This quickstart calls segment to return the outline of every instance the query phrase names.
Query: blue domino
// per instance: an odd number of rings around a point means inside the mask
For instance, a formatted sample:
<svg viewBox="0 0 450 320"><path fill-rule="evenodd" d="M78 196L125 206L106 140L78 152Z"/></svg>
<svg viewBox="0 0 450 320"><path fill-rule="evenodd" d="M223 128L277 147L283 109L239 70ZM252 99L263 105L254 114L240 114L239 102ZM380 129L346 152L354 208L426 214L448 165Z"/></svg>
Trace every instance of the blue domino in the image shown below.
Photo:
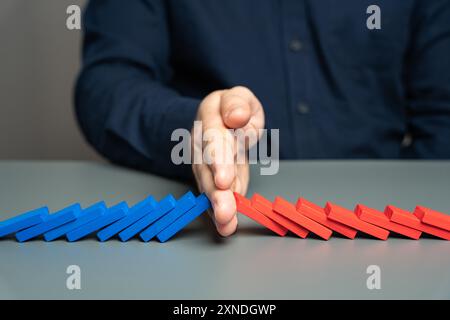
<svg viewBox="0 0 450 320"><path fill-rule="evenodd" d="M127 215L129 210L128 206L126 202L120 202L107 210L102 216L75 229L71 231L66 234L67 240L70 242L76 241L88 235L109 225L117 221Z"/></svg>
<svg viewBox="0 0 450 320"><path fill-rule="evenodd" d="M157 220L166 214L174 208L175 208L176 202L175 198L171 195L168 195L160 201L156 207L140 219L119 233L119 238L123 241L127 241L138 233Z"/></svg>
<svg viewBox="0 0 450 320"><path fill-rule="evenodd" d="M47 232L60 226L70 222L76 219L81 211L81 206L77 203L56 212L54 214L48 215L46 219L41 223L16 233L16 238L19 242L23 242L31 239Z"/></svg>
<svg viewBox="0 0 450 320"><path fill-rule="evenodd" d="M109 239L113 236L126 228L132 224L140 219L156 207L157 203L153 197L150 196L135 205L131 208L129 212L126 216L110 225L96 234L100 241L105 241Z"/></svg>
<svg viewBox="0 0 450 320"><path fill-rule="evenodd" d="M200 194L196 199L196 205L187 212L180 217L174 222L162 231L156 236L160 242L164 242L171 238L178 232L199 216L205 211L211 207L211 203L205 194Z"/></svg>
<svg viewBox="0 0 450 320"><path fill-rule="evenodd" d="M72 222L63 225L57 228L51 230L45 233L44 236L45 241L52 241L63 236L67 233L103 215L107 209L105 202L101 201L81 211L76 220Z"/></svg>
<svg viewBox="0 0 450 320"><path fill-rule="evenodd" d="M150 241L154 237L163 230L171 224L183 214L195 206L196 202L195 196L190 191L183 196L176 202L176 207L160 219L143 231L140 235L141 239L146 242Z"/></svg>
<svg viewBox="0 0 450 320"><path fill-rule="evenodd" d="M0 237L15 233L41 223L43 222L46 216L50 213L47 207L42 207L37 209L30 211L4 221L0 222Z"/></svg>

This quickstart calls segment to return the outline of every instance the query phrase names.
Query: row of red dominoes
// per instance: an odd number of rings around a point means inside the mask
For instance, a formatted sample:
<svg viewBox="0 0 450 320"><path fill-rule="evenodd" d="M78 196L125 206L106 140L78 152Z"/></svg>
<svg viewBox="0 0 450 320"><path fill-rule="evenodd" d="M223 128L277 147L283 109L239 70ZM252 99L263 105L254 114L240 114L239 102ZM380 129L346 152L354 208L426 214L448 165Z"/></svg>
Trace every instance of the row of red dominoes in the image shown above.
<svg viewBox="0 0 450 320"><path fill-rule="evenodd" d="M391 232L396 233L415 240L419 239L423 232L445 240L450 240L450 216L418 205L412 213L391 205L387 206L384 212L359 204L352 211L338 205L328 202L324 208L312 202L300 197L295 206L281 197L276 197L273 203L257 193L250 200L235 192L237 211L247 216L280 236L285 236L289 230L301 238L306 238L310 231L325 240L330 238L333 232L340 234L350 239L354 239L358 231L382 240L386 240Z"/></svg>

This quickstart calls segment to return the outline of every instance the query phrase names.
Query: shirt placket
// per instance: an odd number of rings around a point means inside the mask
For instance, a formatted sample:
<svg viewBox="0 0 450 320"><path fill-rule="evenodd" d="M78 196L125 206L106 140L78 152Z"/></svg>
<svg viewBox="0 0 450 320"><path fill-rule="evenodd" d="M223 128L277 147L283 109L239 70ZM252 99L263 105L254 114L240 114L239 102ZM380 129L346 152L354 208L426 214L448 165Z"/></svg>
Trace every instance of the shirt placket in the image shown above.
<svg viewBox="0 0 450 320"><path fill-rule="evenodd" d="M282 0L282 5L284 41L289 91L289 107L292 117L292 121L295 145L294 149L297 157L302 158L307 154L313 142L311 134L311 106L307 94L308 82L310 78L308 70L308 64L311 63L309 47L308 27L304 0Z"/></svg>

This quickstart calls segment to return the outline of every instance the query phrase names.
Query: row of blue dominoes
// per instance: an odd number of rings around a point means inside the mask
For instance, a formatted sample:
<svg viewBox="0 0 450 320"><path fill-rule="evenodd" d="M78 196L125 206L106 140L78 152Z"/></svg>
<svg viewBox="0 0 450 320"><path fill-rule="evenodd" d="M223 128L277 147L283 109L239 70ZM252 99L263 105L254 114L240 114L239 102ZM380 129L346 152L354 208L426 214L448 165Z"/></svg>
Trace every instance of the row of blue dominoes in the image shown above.
<svg viewBox="0 0 450 320"><path fill-rule="evenodd" d="M170 194L158 202L151 195L129 208L126 202L121 202L109 208L102 201L84 209L77 203L51 214L47 207L39 208L4 221L0 223L0 238L15 233L16 238L20 243L43 235L45 241L52 241L65 236L69 242L77 241L97 231L97 236L100 241L105 241L116 235L123 241L127 241L138 234L142 240L146 242L156 237L161 242L165 242L186 226L210 207L210 201L203 193L196 198L192 192L188 192L177 200Z"/></svg>

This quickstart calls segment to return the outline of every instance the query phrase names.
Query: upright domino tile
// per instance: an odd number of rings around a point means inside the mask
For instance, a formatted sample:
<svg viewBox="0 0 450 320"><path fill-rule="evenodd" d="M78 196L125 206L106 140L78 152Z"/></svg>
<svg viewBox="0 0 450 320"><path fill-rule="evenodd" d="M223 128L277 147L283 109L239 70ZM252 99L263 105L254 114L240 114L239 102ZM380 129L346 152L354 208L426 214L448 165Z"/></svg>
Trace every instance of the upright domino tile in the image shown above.
<svg viewBox="0 0 450 320"><path fill-rule="evenodd" d="M79 227L67 233L66 237L69 242L73 242L85 237L90 234L99 230L121 219L127 215L129 211L129 207L125 201L123 201L113 206L106 211L103 215L98 218Z"/></svg>
<svg viewBox="0 0 450 320"><path fill-rule="evenodd" d="M97 233L98 239L103 242L109 239L113 236L120 232L140 219L147 214L156 207L157 203L155 199L151 196L150 196L138 203L132 207L127 215Z"/></svg>
<svg viewBox="0 0 450 320"><path fill-rule="evenodd" d="M355 213L361 220L366 222L380 227L385 229L410 238L416 240L420 238L422 232L391 221L383 212L368 207L360 204L355 207Z"/></svg>
<svg viewBox="0 0 450 320"><path fill-rule="evenodd" d="M196 205L182 215L177 219L170 225L159 233L156 237L161 242L165 242L168 240L185 227L199 216L204 212L210 208L211 208L211 204L209 200L203 193L196 198Z"/></svg>
<svg viewBox="0 0 450 320"><path fill-rule="evenodd" d="M450 231L450 216L440 212L421 206L416 206L416 207L413 214L418 218L422 221L421 222L429 225L449 231Z"/></svg>
<svg viewBox="0 0 450 320"><path fill-rule="evenodd" d="M287 232L287 229L258 211L251 207L251 201L246 198L238 193L235 192L234 195L236 202L237 211L243 214L280 236L285 236Z"/></svg>
<svg viewBox="0 0 450 320"><path fill-rule="evenodd" d="M0 222L0 237L15 233L22 230L44 222L44 219L48 216L49 212L48 207L40 207L42 208L35 209L4 221Z"/></svg>
<svg viewBox="0 0 450 320"><path fill-rule="evenodd" d="M51 230L45 233L44 236L45 241L52 241L64 236L67 233L103 215L107 208L105 202L101 201L81 211L79 215L75 221L65 224L57 228Z"/></svg>
<svg viewBox="0 0 450 320"><path fill-rule="evenodd" d="M72 221L77 218L81 210L81 206L77 203L60 210L53 214L47 216L44 222L21 231L16 234L16 239L20 242L24 242L43 234L49 231Z"/></svg>
<svg viewBox="0 0 450 320"><path fill-rule="evenodd" d="M147 214L137 221L119 233L119 237L121 241L127 241L147 227L154 222L166 214L174 208L176 204L176 200L172 195L168 195L159 202L156 207L147 213Z"/></svg>
<svg viewBox="0 0 450 320"><path fill-rule="evenodd" d="M196 202L196 199L192 192L189 191L178 200L174 209L172 210L160 219L146 229L140 233L140 237L144 242L148 242L159 233L166 228L175 221L182 215L195 206Z"/></svg>
<svg viewBox="0 0 450 320"><path fill-rule="evenodd" d="M328 201L325 208L328 218L329 218L340 223L347 225L355 229L370 235L374 237L382 240L386 240L389 235L389 231L363 221L358 218L354 212L345 208L329 202Z"/></svg>
<svg viewBox="0 0 450 320"><path fill-rule="evenodd" d="M390 205L388 205L385 210L385 214L390 218L390 220L397 223L432 235L446 240L450 240L450 232L446 230L429 225L421 222L416 216L409 212L400 208Z"/></svg>
<svg viewBox="0 0 450 320"><path fill-rule="evenodd" d="M308 234L308 230L302 227L280 214L272 210L272 202L255 192L251 199L251 203L252 207L258 211L279 224L288 230L300 237L305 238Z"/></svg>
<svg viewBox="0 0 450 320"><path fill-rule="evenodd" d="M310 201L300 196L297 201L296 206L296 210L312 220L313 220L332 230L350 239L354 239L357 233L357 230L343 224L334 221L328 218L325 212L325 209Z"/></svg>
<svg viewBox="0 0 450 320"><path fill-rule="evenodd" d="M332 231L329 229L309 218L305 216L296 210L295 206L286 200L281 197L276 197L273 206L273 210L283 215L287 218L295 222L304 228L317 235L323 239L327 240L332 236Z"/></svg>

